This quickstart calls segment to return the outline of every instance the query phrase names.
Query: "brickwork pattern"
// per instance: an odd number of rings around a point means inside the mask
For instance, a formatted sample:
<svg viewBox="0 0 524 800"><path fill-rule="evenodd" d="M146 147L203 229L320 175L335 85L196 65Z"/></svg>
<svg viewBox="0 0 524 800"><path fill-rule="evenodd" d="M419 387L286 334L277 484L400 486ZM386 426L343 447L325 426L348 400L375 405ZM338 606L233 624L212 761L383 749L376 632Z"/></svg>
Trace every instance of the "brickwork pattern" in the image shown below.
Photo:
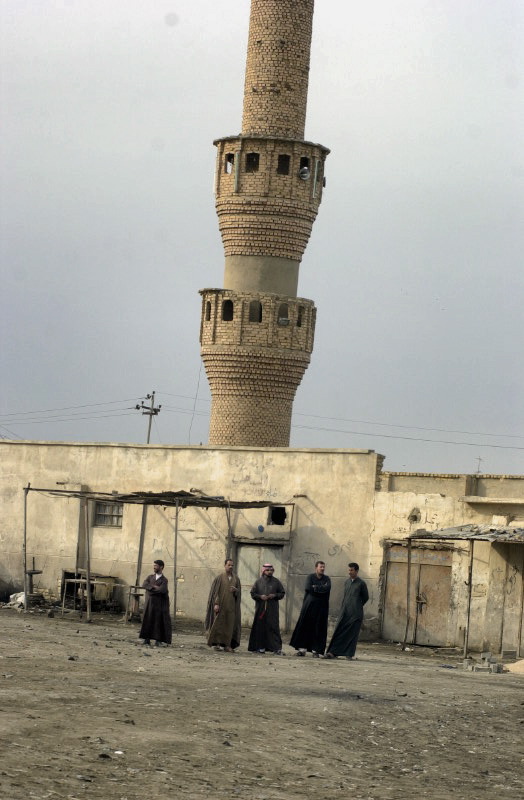
<svg viewBox="0 0 524 800"><path fill-rule="evenodd" d="M200 291L202 298L202 307L200 341L202 348L232 346L254 348L284 349L291 351L302 351L309 355L313 349L316 320L316 310L313 301L303 298L290 297L263 293L258 294L219 289L205 289ZM261 318L260 322L250 320L250 309L253 302L260 304ZM224 301L231 301L233 308L232 319L224 321L222 312Z"/></svg>
<svg viewBox="0 0 524 800"><path fill-rule="evenodd" d="M216 207L225 255L268 255L288 258L300 261L306 248L322 197L325 159L329 151L323 146L308 142L259 138L228 138L217 141L217 161L215 185ZM246 155L253 152L259 156L259 169L255 172L246 172ZM289 174L278 173L278 155L289 155ZM309 177L305 181L299 176L300 166L307 159ZM230 156L234 157L233 170L226 171Z"/></svg>
<svg viewBox="0 0 524 800"><path fill-rule="evenodd" d="M220 289L202 289L201 353L212 394L212 402L209 444L220 445L289 446L289 440L293 400L308 364L313 346L317 310L311 300L267 294L252 294ZM249 320L253 302L260 305L260 321ZM223 303L232 302L232 319L223 320Z"/></svg>
<svg viewBox="0 0 524 800"><path fill-rule="evenodd" d="M232 347L225 349L203 347L201 351L212 393L212 402L209 441L210 445L259 446L289 446L292 407L296 390L309 363L309 354L280 350Z"/></svg>
<svg viewBox="0 0 524 800"><path fill-rule="evenodd" d="M246 65L242 130L243 134L264 134L272 136L300 139L304 136L309 70L314 0L252 0Z"/></svg>
<svg viewBox="0 0 524 800"><path fill-rule="evenodd" d="M314 0L252 0L244 93L242 134L217 140L217 158L215 176L216 206L225 253L230 285L242 285L243 270L249 271L249 257L274 259L285 272L292 261L295 271L302 258L322 198L325 159L329 151L321 145L303 141L306 111ZM254 286L260 293L215 289L202 289L201 351L212 395L209 443L213 445L289 446L292 406L296 390L309 363L314 337L316 310L311 300L264 293L272 288L263 280ZM276 283L290 291L290 282ZM289 260L285 265L276 259Z"/></svg>

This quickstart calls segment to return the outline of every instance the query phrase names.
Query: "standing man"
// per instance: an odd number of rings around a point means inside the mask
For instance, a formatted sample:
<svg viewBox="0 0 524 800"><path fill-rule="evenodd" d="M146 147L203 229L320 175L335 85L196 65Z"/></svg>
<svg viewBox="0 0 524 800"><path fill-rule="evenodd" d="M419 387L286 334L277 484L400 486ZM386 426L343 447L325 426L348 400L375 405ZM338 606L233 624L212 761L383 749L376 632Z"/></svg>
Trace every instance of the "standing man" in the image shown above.
<svg viewBox="0 0 524 800"><path fill-rule="evenodd" d="M369 594L366 583L358 577L359 565L352 561L348 566L349 579L345 582L344 594L338 620L330 643L325 658L335 658L339 656L344 656L350 660L354 658L359 634L363 619L363 609L369 598Z"/></svg>
<svg viewBox="0 0 524 800"><path fill-rule="evenodd" d="M282 655L282 642L279 627L279 602L285 595L285 590L281 582L274 577L274 567L270 564L264 564L261 577L256 580L250 591L252 597L255 601L255 615L250 635L248 649L252 652L264 653L268 650L278 655Z"/></svg>
<svg viewBox="0 0 524 800"><path fill-rule="evenodd" d="M305 594L300 614L289 644L297 650L296 655L304 657L307 651L311 651L313 656L317 658L323 654L326 646L330 592L331 588L331 580L325 573L325 563L319 560L315 564L315 572L306 577Z"/></svg>
<svg viewBox="0 0 524 800"><path fill-rule="evenodd" d="M169 613L168 579L163 575L164 561L159 559L154 561L153 568L154 572L146 578L142 586L146 591L146 599L141 629L139 635L143 640L143 645L149 645L154 638L157 647L162 643L170 646L172 639L171 619Z"/></svg>
<svg viewBox="0 0 524 800"><path fill-rule="evenodd" d="M214 646L218 651L223 649L231 653L240 645L241 625L241 585L238 576L233 574L234 563L232 559L225 559L225 571L216 577L213 581L208 600L205 627L208 632L208 646Z"/></svg>

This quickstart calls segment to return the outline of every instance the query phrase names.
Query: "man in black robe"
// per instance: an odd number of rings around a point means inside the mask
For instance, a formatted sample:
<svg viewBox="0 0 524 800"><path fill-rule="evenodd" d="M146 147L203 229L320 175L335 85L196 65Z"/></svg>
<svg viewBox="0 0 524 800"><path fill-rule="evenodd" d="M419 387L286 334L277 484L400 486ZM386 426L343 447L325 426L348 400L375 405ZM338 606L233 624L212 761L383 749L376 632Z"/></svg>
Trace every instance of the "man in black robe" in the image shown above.
<svg viewBox="0 0 524 800"><path fill-rule="evenodd" d="M285 595L285 590L281 582L274 577L274 567L270 564L264 564L261 577L256 580L250 591L252 597L255 601L255 614L249 640L248 650L252 652L264 653L270 651L278 655L282 655L282 642L279 627L279 602Z"/></svg>
<svg viewBox="0 0 524 800"><path fill-rule="evenodd" d="M329 605L329 598L331 587L331 580L325 573L325 563L319 560L315 564L315 572L306 577L305 594L300 614L289 644L296 649L296 656L305 656L307 651L311 652L314 657L318 657L323 654L326 646Z"/></svg>
<svg viewBox="0 0 524 800"><path fill-rule="evenodd" d="M146 598L143 618L139 638L143 639L143 645L149 645L154 639L157 646L161 644L170 645L172 640L172 629L169 608L168 579L163 575L164 561L156 560L153 565L154 573L148 576L142 585L146 592Z"/></svg>
<svg viewBox="0 0 524 800"><path fill-rule="evenodd" d="M369 594L366 583L358 577L359 565L352 561L348 566L349 577L344 586L344 595L337 623L330 643L325 658L335 658L339 656L344 656L349 659L354 659L359 633L363 619L363 609L369 598Z"/></svg>

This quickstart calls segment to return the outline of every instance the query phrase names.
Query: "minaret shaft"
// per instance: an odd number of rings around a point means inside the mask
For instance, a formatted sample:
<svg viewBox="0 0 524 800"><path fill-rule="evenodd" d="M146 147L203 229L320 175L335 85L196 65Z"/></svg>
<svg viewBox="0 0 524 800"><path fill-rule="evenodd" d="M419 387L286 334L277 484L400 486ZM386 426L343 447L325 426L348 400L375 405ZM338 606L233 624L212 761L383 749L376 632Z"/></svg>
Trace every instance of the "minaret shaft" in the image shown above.
<svg viewBox="0 0 524 800"><path fill-rule="evenodd" d="M210 444L288 446L294 395L310 359L313 344L316 312L313 301L297 297L299 267L322 198L325 159L329 151L324 146L303 140L306 110L314 0L252 0L245 79L242 134L216 140L217 156L215 179L216 207L225 254L224 289L202 289L201 351L212 394Z"/></svg>

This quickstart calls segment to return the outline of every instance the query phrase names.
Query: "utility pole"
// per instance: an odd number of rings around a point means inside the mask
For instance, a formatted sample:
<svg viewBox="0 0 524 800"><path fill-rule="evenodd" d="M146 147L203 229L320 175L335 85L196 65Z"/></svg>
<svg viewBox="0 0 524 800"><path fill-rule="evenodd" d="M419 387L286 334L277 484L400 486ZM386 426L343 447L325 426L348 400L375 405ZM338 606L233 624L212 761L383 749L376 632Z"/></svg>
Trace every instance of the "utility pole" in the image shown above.
<svg viewBox="0 0 524 800"><path fill-rule="evenodd" d="M135 406L135 410L142 410L142 414L149 416L148 429L147 434L147 438L146 443L149 444L150 442L150 437L152 422L152 418L158 415L161 409L161 404L157 407L154 406L155 396L155 390L151 394L147 394L145 399L151 401L150 406L146 406L143 401Z"/></svg>
<svg viewBox="0 0 524 800"><path fill-rule="evenodd" d="M144 502L142 506L142 512L138 552L137 563L137 568L135 584L135 589L138 589L140 585L140 577L142 566L143 552L145 535L147 518L147 506ZM150 401L149 407L142 402L135 406L136 410L142 410L142 414L149 417L146 445L150 443L150 438L152 422L153 417L158 415L161 409L161 405L155 406L155 390L151 394L147 394L145 399ZM138 594L135 594L135 601L131 616L138 616Z"/></svg>

